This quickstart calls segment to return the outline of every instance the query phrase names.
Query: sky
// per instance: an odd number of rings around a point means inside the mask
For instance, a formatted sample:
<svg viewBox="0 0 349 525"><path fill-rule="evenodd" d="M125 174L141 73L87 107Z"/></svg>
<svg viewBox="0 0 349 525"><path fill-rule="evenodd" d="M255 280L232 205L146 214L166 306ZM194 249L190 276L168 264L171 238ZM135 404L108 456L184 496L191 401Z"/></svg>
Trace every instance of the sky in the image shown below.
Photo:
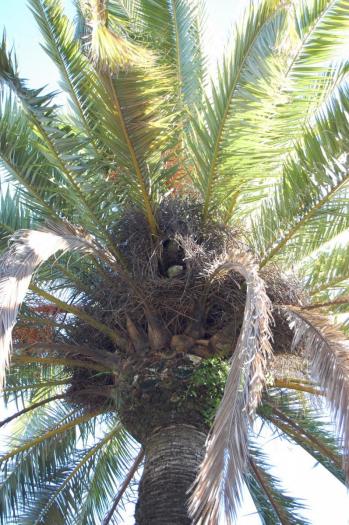
<svg viewBox="0 0 349 525"><path fill-rule="evenodd" d="M349 525L349 499L345 488L320 466L316 466L314 460L305 452L285 441L276 438L269 432L264 430L261 437L263 444L263 450L272 457L274 462L273 473L283 477L284 484L292 495L302 498L307 502L308 508L306 515L312 525ZM18 59L20 73L22 77L27 78L31 87L41 87L47 85L52 90L58 90L58 75L54 65L52 65L40 47L40 34L28 8L26 0L0 0L0 36L5 26L8 40L15 47ZM238 19L247 1L243 0L207 0L208 37L205 44L213 66L223 49L234 20ZM260 521L248 497L241 511L237 525L260 525ZM69 0L64 0L69 15L74 14ZM125 525L133 524L133 518L126 518Z"/></svg>

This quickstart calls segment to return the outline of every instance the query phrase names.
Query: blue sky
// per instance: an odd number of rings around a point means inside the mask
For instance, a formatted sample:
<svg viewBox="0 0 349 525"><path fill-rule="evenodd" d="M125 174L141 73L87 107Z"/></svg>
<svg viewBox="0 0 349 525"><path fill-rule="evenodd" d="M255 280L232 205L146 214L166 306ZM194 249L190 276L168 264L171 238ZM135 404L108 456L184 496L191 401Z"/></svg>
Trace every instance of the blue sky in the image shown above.
<svg viewBox="0 0 349 525"><path fill-rule="evenodd" d="M27 4L27 0L0 0L0 32L5 26L8 42L15 46L16 52L18 59L21 76L28 79L33 87L41 87L49 83L52 87L57 90L58 74L55 67L46 56L40 45L41 34L35 24L33 16ZM70 12L73 12L70 6L68 2L65 2L67 8L70 8Z"/></svg>
<svg viewBox="0 0 349 525"><path fill-rule="evenodd" d="M349 525L348 513L349 503L347 494L343 486L312 460L309 455L288 443L277 440L267 431L263 436L264 451L271 454L277 466L275 474L281 475L291 493L308 501L307 517L312 525ZM9 42L15 45L21 76L28 79L31 86L36 87L47 85L54 90L58 88L58 75L56 69L50 62L40 47L40 36L28 7L26 0L0 0L0 35L5 26ZM213 64L222 50L233 22L246 4L246 0L207 0L208 18L208 37L205 44ZM253 513L253 508L248 502L241 514L237 525L260 525L260 520ZM69 0L65 0L68 15L73 13ZM132 523L131 517L127 523Z"/></svg>

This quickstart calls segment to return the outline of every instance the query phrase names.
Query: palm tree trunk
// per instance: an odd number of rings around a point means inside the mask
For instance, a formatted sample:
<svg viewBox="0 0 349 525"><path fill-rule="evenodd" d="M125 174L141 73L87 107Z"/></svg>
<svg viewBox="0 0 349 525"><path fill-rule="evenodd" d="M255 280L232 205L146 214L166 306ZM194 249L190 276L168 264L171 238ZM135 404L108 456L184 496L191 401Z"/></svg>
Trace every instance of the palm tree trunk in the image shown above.
<svg viewBox="0 0 349 525"><path fill-rule="evenodd" d="M203 458L206 433L189 424L174 424L170 426L156 429L149 437L144 444L145 452L145 465L139 488L139 495L136 510L136 525L190 525L191 521L187 512L188 493L195 479L197 470Z"/></svg>

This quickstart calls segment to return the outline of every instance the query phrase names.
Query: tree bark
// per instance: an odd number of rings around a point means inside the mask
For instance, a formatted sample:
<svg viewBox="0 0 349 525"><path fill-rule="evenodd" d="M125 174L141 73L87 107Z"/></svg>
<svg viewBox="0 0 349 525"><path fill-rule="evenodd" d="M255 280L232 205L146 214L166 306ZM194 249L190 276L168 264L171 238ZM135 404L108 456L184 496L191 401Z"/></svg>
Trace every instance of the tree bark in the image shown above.
<svg viewBox="0 0 349 525"><path fill-rule="evenodd" d="M206 434L192 425L182 423L156 429L144 443L145 455L145 465L139 488L139 494L136 509L136 525L191 525L187 510L187 503L191 486L195 479L198 467L203 459Z"/></svg>

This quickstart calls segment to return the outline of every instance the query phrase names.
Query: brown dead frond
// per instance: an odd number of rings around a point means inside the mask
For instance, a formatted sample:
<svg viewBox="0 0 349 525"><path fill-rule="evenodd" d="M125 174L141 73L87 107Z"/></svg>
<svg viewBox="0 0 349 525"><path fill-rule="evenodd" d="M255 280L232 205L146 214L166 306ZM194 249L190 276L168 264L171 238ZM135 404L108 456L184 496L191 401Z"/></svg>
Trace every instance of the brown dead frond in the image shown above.
<svg viewBox="0 0 349 525"><path fill-rule="evenodd" d="M27 291L33 273L37 267L58 251L65 252L69 250L84 252L91 252L95 249L92 239L84 232L68 223L54 224L49 223L39 231L29 230L21 230L15 233L11 239L12 244L9 249L0 259L0 390L4 381L5 369L8 364L12 332L16 319L19 307L22 302Z"/></svg>
<svg viewBox="0 0 349 525"><path fill-rule="evenodd" d="M254 414L260 400L265 380L266 361L272 352L270 343L271 333L269 324L271 316L271 303L266 293L264 283L258 274L257 267L251 255L245 252L236 252L226 257L226 261L218 265L214 273L215 277L231 272L237 272L245 279L247 290L244 317L241 332L234 352L223 398L217 412L213 426L208 439L205 459L202 464L195 485L195 490L191 500L190 509L196 524L218 524L222 501L224 502L225 517L228 523L233 522L240 499L244 473L246 469L248 454L248 430L250 417Z"/></svg>

